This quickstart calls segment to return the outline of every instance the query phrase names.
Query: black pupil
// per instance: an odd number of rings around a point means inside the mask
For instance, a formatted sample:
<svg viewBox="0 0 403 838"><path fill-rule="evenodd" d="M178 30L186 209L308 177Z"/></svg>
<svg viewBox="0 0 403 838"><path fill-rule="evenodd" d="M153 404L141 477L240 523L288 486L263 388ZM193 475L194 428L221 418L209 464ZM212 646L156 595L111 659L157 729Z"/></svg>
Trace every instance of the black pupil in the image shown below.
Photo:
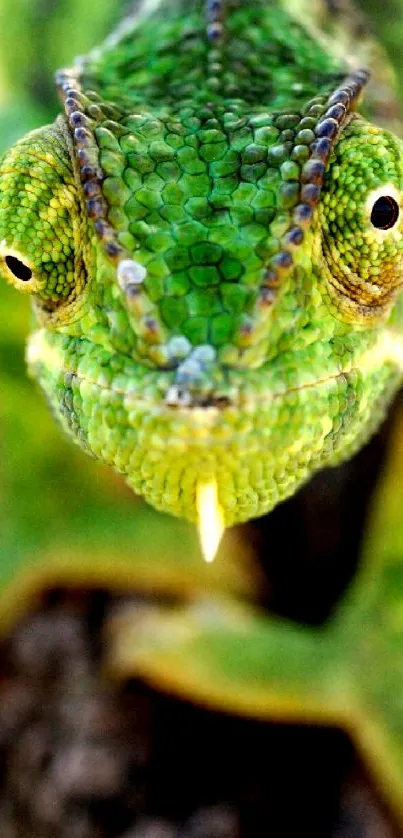
<svg viewBox="0 0 403 838"><path fill-rule="evenodd" d="M391 196L382 196L376 200L373 206L371 214L371 223L378 229L388 229L394 226L399 216L399 207L396 201Z"/></svg>
<svg viewBox="0 0 403 838"><path fill-rule="evenodd" d="M32 272L30 268L17 258L8 254L5 259L7 265L11 272L19 279L23 281L29 281L32 276Z"/></svg>

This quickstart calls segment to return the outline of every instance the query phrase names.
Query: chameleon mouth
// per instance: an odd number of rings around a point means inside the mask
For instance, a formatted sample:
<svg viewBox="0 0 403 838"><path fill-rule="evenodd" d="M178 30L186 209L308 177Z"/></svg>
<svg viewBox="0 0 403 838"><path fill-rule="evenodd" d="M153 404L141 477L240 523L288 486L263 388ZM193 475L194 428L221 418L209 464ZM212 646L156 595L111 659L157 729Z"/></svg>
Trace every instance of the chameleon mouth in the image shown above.
<svg viewBox="0 0 403 838"><path fill-rule="evenodd" d="M31 373L37 378L62 426L79 445L124 475L131 488L158 509L195 522L200 518L196 503L199 485L215 486L217 503L222 511L222 524L227 526L264 514L292 493L319 468L339 463L364 443L379 424L387 402L398 387L403 369L403 339L390 328L378 336L372 347L359 351L342 368L338 358L329 358L326 370L313 344L307 348L311 354L301 360L301 353L288 359L289 367L281 357L256 370L230 371L233 396L224 408L216 404L171 407L165 403L165 394L175 372L147 371L127 356L112 354L88 342L41 330L33 334L28 344L28 362Z"/></svg>
<svg viewBox="0 0 403 838"><path fill-rule="evenodd" d="M188 438L181 437L182 442L193 443L195 430L212 426L225 413L259 411L288 396L320 387L352 373L354 367L331 369L327 375L302 381L295 364L287 382L281 373L269 379L268 370L273 367L275 360L266 365L267 369L244 370L226 369L226 385L220 385L207 395L187 399L190 390L174 382L175 371L155 370L142 366L131 358L120 353L107 353L100 347L85 340L80 341L83 345L81 353L71 354L61 344L57 333L49 334L43 328L31 334L27 348L27 364L34 376L42 383L44 376L56 377L63 382L66 389L74 385L79 388L92 388L96 399L100 401L105 394L124 399L131 407L163 416L168 420L176 416L189 423L192 431ZM371 366L373 351L377 356L380 350L375 347L366 363L364 356L356 367ZM118 367L116 376L108 376L108 367ZM92 355L97 357L97 363L86 362ZM387 352L383 351L380 357L385 362ZM403 366L403 347L399 342ZM397 349L393 339L393 349L395 356Z"/></svg>
<svg viewBox="0 0 403 838"><path fill-rule="evenodd" d="M179 397L173 398L172 391L178 386L166 377L175 373L151 370L140 365L127 356L116 353L110 355L96 345L84 347L78 362L72 363L70 354L60 345L57 333L50 335L42 328L31 335L27 349L27 363L34 376L44 383L44 376L62 378L66 389L73 385L84 390L91 388L98 403L109 394L113 398L123 399L129 409L149 413L169 423L173 419L171 442L175 441L175 415L181 423L188 423L190 434L179 434L177 442L194 445L196 435L199 443L210 444L209 433L221 425L220 418L224 417L233 433L223 433L223 428L215 442L223 445L248 433L248 416L266 410L276 403L340 381L345 381L355 374L372 374L390 363L403 373L403 338L392 329L384 330L373 345L363 351L342 368L334 362L329 365L327 374L317 377L313 373L308 381L306 372L301 374L295 362L286 376L278 358L263 367L253 370L229 370L228 393L220 389L190 403L185 403ZM235 430L232 419L242 413L245 417L243 427ZM118 367L116 376L108 374L109 360L112 367ZM90 356L96 354L97 349L102 356L94 365ZM306 371L310 366L304 361L300 366ZM277 360L279 371L273 373ZM327 424L325 414L322 421Z"/></svg>
<svg viewBox="0 0 403 838"><path fill-rule="evenodd" d="M371 372L390 362L403 373L403 337L391 328L381 333L375 343L355 357L346 366L332 365L326 375L303 380L304 373L299 373L295 363L292 369L294 381L288 376L277 375L277 387L268 377L269 372L279 360L281 365L281 356L260 368L252 370L228 370L228 393L222 387L188 404L179 398L171 398L174 389L179 389L179 385L168 381L169 371L158 371L143 367L128 356L118 353L108 353L85 340L81 342L100 350L102 357L99 367L101 375L90 374L91 365L94 370L96 365L90 363L86 370L85 353L80 354L85 364L71 362L64 347L60 347L57 332L50 336L43 328L31 334L27 347L27 363L35 376L38 365L53 374L62 375L110 393L127 397L136 402L139 407L146 407L169 413L179 412L185 415L214 413L229 408L241 410L264 406L293 393L314 388L356 372ZM114 366L118 357L123 370L118 369L117 375L106 380L108 361ZM88 350L89 355L97 352ZM152 383L156 385L151 393Z"/></svg>

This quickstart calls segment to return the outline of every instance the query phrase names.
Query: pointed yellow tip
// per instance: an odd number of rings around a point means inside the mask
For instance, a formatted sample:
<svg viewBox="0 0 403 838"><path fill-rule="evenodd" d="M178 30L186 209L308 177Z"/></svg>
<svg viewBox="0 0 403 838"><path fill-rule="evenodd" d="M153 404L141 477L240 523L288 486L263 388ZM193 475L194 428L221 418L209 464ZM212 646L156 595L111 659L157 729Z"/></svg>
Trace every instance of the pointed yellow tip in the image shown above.
<svg viewBox="0 0 403 838"><path fill-rule="evenodd" d="M215 478L208 482L198 483L196 489L196 503L198 519L198 530L201 548L203 556L206 562L211 563L214 559L216 554L225 529L223 510L218 500L217 483Z"/></svg>

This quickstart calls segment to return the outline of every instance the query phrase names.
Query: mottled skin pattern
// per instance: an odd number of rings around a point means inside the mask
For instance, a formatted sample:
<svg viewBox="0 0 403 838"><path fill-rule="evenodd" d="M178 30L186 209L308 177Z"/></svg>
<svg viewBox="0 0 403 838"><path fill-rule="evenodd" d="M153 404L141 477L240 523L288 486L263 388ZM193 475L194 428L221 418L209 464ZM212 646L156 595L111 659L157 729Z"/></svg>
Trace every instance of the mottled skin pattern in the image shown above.
<svg viewBox="0 0 403 838"><path fill-rule="evenodd" d="M156 507L195 520L196 483L215 479L226 525L262 514L297 488L316 469L348 458L376 427L401 378L400 320L395 303L401 280L402 221L398 218L392 229L376 230L369 219L378 192L399 199L403 174L401 141L362 120L354 111L366 74L351 75L305 29L274 3L198 3L164 2L149 2L97 51L57 78L67 116L21 140L4 158L0 170L0 266L6 279L33 296L37 325L27 352L31 372L39 381L62 424L82 446L123 473L130 485ZM10 256L26 266L21 275Z"/></svg>

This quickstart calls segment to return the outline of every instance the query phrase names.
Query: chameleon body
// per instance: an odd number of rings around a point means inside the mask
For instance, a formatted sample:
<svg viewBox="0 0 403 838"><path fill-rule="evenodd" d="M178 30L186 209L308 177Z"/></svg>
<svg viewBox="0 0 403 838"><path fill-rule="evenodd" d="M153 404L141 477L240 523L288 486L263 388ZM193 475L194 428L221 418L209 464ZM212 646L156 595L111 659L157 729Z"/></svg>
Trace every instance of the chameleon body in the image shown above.
<svg viewBox="0 0 403 838"><path fill-rule="evenodd" d="M214 481L226 525L265 513L299 487L316 469L347 459L374 431L401 379L403 350L401 305L398 297L402 273L403 223L400 214L403 168L402 141L362 119L355 110L367 73L346 67L280 4L227 2L189 3L148 0L101 47L56 78L66 113L53 124L27 135L4 156L0 170L0 268L7 281L33 296L36 326L29 343L28 363L61 423L80 445L124 474L131 487L155 507L195 521L197 484Z"/></svg>

